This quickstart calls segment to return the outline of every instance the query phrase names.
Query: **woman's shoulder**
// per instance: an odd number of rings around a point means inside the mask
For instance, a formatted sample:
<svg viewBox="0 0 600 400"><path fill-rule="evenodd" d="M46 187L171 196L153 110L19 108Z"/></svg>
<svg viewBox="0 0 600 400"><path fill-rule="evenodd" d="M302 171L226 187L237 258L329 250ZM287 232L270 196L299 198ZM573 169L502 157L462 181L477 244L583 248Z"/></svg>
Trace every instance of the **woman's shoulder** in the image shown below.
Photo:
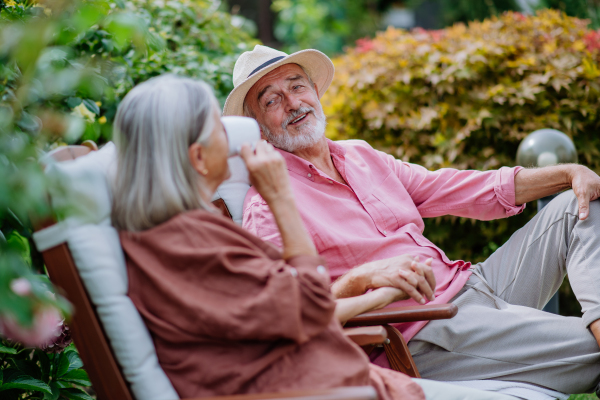
<svg viewBox="0 0 600 400"><path fill-rule="evenodd" d="M218 213L198 209L179 214L159 225L141 232L120 232L121 241L125 247L132 242L154 247L156 249L170 250L178 249L182 250L188 247L196 249L202 248L220 252L224 247L251 248L265 252L273 259L273 253L269 250L270 246L246 230L236 224L231 220Z"/></svg>

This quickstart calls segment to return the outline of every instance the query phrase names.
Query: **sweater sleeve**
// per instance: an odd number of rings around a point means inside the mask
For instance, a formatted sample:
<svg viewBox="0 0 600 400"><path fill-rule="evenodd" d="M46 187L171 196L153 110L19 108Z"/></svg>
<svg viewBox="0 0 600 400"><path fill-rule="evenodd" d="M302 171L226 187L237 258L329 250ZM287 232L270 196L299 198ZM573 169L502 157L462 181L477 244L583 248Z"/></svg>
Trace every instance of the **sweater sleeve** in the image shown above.
<svg viewBox="0 0 600 400"><path fill-rule="evenodd" d="M212 340L249 341L269 341L285 339L301 344L325 330L334 314L335 303L329 291L330 280L322 258L315 256L298 256L287 261L269 258L261 248L252 245L252 241L230 230L211 224L198 224L191 220L186 220L170 232L136 244L137 250L130 242L126 248L134 276L132 280L142 287L132 288L138 298L134 302L143 304L151 318L156 317L156 324L167 324L191 340L199 335ZM147 262L153 260L159 260L152 265Z"/></svg>

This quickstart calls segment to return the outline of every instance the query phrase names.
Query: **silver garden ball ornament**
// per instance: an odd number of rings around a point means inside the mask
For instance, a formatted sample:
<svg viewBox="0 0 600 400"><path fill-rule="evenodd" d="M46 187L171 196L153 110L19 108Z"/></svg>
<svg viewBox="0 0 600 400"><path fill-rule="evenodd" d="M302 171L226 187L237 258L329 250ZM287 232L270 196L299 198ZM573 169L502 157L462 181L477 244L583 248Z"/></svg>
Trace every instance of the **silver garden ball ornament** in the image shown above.
<svg viewBox="0 0 600 400"><path fill-rule="evenodd" d="M551 129L541 129L533 132L524 139L519 146L516 159L518 165L525 167L541 167L563 163L577 163L578 159L576 149L571 139L565 134L557 130Z"/></svg>

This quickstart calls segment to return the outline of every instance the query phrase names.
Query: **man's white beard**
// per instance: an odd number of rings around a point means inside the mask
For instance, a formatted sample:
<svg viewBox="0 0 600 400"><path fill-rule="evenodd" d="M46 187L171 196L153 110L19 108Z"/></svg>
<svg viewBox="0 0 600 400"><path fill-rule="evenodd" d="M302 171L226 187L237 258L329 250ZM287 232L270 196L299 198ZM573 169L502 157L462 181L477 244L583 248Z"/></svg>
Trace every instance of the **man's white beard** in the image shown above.
<svg viewBox="0 0 600 400"><path fill-rule="evenodd" d="M317 110L307 107L301 107L290 115L282 124L282 128L281 132L274 134L265 126L260 124L263 133L268 142L275 147L288 152L292 152L310 147L316 144L324 135L326 124L326 118L321 107ZM299 116L307 112L312 112L316 119L316 123L314 125L306 123L298 127L298 133L295 135L290 134L287 128L288 124Z"/></svg>

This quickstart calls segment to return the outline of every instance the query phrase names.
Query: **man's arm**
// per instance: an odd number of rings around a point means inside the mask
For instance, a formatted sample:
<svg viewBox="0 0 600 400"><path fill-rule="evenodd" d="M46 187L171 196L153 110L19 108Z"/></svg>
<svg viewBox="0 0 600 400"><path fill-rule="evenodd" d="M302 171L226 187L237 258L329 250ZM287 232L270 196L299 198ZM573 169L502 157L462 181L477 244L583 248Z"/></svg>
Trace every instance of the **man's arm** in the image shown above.
<svg viewBox="0 0 600 400"><path fill-rule="evenodd" d="M430 171L422 166L401 161L388 154L377 151L379 156L399 179L414 203L422 218L429 218L447 215L452 215L482 220L490 220L509 217L520 213L524 207L515 205L514 178L516 174L522 167L509 168L504 166L498 170L485 171L467 170L461 170L446 168Z"/></svg>
<svg viewBox="0 0 600 400"><path fill-rule="evenodd" d="M580 214L579 218L584 221L589 213L589 202L600 198L600 177L595 173L585 166L574 164L563 165L551 166L535 169L523 169L518 172L515 177L515 204L519 205L572 188L578 200Z"/></svg>

